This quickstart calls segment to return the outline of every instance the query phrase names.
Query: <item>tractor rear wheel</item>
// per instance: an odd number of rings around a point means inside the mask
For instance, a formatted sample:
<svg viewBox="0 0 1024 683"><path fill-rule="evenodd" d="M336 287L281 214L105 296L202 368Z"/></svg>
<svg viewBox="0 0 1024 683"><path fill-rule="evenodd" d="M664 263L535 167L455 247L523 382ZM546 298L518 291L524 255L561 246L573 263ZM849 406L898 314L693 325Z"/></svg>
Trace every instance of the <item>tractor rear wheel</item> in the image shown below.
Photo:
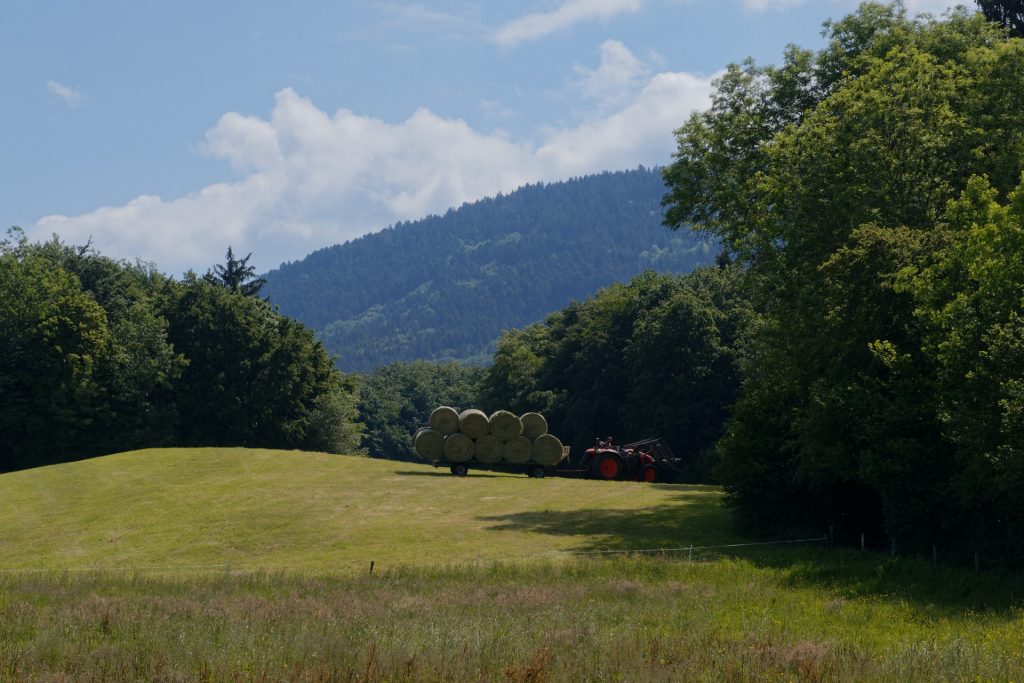
<svg viewBox="0 0 1024 683"><path fill-rule="evenodd" d="M621 464L618 457L610 453L606 453L598 455L594 462L594 474L595 478L607 480L615 479L621 473Z"/></svg>
<svg viewBox="0 0 1024 683"><path fill-rule="evenodd" d="M657 476L655 468L651 465L647 465L642 469L641 474L641 480L648 483L653 483L656 479Z"/></svg>

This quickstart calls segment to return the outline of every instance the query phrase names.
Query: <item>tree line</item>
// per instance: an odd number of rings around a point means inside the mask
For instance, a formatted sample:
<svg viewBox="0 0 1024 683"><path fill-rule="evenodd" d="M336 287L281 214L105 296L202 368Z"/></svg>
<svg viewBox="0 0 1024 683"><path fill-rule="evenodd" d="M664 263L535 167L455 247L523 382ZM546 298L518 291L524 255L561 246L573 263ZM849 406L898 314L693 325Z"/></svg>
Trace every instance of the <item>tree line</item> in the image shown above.
<svg viewBox="0 0 1024 683"><path fill-rule="evenodd" d="M853 14L826 26L826 46L817 52L790 47L781 66L733 65L718 81L710 110L693 115L677 132L678 150L666 171L666 224L716 235L744 271L744 285L758 318L745 337L738 397L717 450L721 475L734 506L748 522L777 525L830 521L838 530L883 533L905 545L995 549L1019 556L1024 524L1024 219L1024 42L1008 33L1019 28L1009 17L1003 27L961 8L942 20L908 18L902 4L865 3Z"/></svg>
<svg viewBox="0 0 1024 683"><path fill-rule="evenodd" d="M88 246L68 246L57 240L32 244L15 228L0 243L0 472L138 448L165 445L236 445L346 452L358 448L357 398L353 379L342 375L309 329L283 316L257 296L259 285L245 259L235 259L229 249L227 263L202 277L190 273L178 282L159 273L153 266L109 259Z"/></svg>

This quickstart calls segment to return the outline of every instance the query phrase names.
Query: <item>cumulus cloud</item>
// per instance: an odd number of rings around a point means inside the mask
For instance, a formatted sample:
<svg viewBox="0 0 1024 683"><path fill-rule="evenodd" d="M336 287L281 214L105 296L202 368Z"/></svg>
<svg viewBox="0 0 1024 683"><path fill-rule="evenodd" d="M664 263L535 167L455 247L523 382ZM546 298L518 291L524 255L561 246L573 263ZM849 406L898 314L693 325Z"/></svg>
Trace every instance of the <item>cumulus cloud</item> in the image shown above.
<svg viewBox="0 0 1024 683"><path fill-rule="evenodd" d="M527 14L501 26L494 36L494 41L505 46L512 46L519 43L533 40L584 21L606 18L625 12L635 12L641 8L644 0L565 0L559 7L552 11Z"/></svg>
<svg viewBox="0 0 1024 683"><path fill-rule="evenodd" d="M53 80L48 80L45 86L49 92L57 97L70 107L76 107L83 103L86 99L84 95L76 89Z"/></svg>
<svg viewBox="0 0 1024 683"><path fill-rule="evenodd" d="M596 69L589 69L580 65L575 65L574 70L578 77L577 84L583 96L603 107L619 106L631 99L639 85L649 77L648 67L621 42L609 39L601 45L601 63Z"/></svg>
<svg viewBox="0 0 1024 683"><path fill-rule="evenodd" d="M106 255L155 261L166 272L179 273L188 268L204 271L231 244L239 254L254 251L253 264L261 270L304 256L313 250L353 238L400 220L410 220L532 182L557 180L574 175L667 162L675 145L671 133L693 110L707 107L711 90L710 79L683 73L661 73L650 78L633 101L607 116L574 127L549 130L541 140L512 140L503 132L480 132L461 120L441 117L422 108L403 122L390 123L342 109L330 115L290 88L278 92L269 118L226 113L205 136L204 152L226 162L243 176L240 180L215 184L176 200L142 195L122 206L104 208L79 216L46 216L30 230L34 238L45 238L54 233L75 244L90 239Z"/></svg>

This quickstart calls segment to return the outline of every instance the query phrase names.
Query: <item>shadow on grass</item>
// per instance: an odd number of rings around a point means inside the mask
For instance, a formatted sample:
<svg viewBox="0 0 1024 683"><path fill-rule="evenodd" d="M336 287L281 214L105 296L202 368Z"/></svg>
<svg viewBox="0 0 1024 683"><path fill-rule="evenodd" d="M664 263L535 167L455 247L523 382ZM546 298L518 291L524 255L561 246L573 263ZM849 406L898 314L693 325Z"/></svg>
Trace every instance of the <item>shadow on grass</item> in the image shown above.
<svg viewBox="0 0 1024 683"><path fill-rule="evenodd" d="M925 558L892 558L885 554L814 545L767 545L749 547L696 550L694 558L732 557L746 560L756 567L778 571L778 581L787 587L823 589L843 597L906 601L925 619L961 618L972 612L985 612L1007 618L1016 618L1024 602L1024 576L1020 572L993 571L977 573L970 569L948 566L933 567ZM707 487L664 486L678 494L661 506L630 510L589 509L566 511L532 511L477 518L495 531L506 530L580 538L573 550L582 554L613 551L710 546L771 541L777 539L744 537L736 528L720 496L693 494L711 490ZM668 557L687 562L687 551L671 553Z"/></svg>
<svg viewBox="0 0 1024 683"><path fill-rule="evenodd" d="M579 552L630 550L699 545L731 543L738 542L739 538L732 529L728 515L722 510L719 496L710 495L687 495L688 490L707 491L706 487L687 487L682 489L673 487L680 494L662 506L639 509L621 510L589 509L566 511L531 511L476 518L481 521L491 523L491 530L511 530L560 536L575 536L580 538L580 544L573 549ZM616 484L599 482L595 486L607 486Z"/></svg>

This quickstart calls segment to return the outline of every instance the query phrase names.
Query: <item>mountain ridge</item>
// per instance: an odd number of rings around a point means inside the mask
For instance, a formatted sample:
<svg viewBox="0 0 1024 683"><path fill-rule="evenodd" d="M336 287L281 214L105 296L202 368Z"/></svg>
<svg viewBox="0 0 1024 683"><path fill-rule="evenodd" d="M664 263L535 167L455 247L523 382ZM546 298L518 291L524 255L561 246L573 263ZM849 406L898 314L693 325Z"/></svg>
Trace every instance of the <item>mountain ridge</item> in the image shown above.
<svg viewBox="0 0 1024 683"><path fill-rule="evenodd" d="M711 261L716 250L712 242L691 233L672 232L662 226L661 199L665 191L659 169L608 172L553 183L526 185L508 194L482 199L418 221L398 223L381 231L323 249L267 273L265 292L283 313L312 327L345 371L369 371L393 361L428 360L486 363L502 330L530 324L616 281L625 280L646 269L682 273Z"/></svg>

